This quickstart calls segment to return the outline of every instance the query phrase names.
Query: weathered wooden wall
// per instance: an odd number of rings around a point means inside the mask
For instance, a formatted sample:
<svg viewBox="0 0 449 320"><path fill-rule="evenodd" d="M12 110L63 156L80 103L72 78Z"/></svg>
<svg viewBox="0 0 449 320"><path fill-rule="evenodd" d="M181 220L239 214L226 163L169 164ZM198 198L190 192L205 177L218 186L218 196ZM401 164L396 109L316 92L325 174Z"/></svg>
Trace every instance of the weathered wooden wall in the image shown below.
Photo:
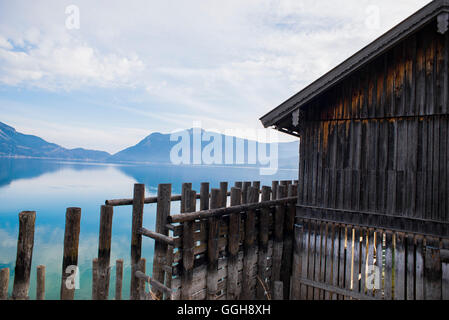
<svg viewBox="0 0 449 320"><path fill-rule="evenodd" d="M413 36L353 74L347 79L313 101L306 107L300 151L299 190L299 205L322 208L351 210L355 212L376 213L385 216L399 216L409 218L410 226L418 224L416 219L449 222L449 186L448 153L449 146L448 131L449 112L448 99L448 70L449 34L441 35L437 33L436 23L431 23ZM448 234L447 223L438 226L437 234ZM302 215L303 210L299 208L298 214Z"/></svg>

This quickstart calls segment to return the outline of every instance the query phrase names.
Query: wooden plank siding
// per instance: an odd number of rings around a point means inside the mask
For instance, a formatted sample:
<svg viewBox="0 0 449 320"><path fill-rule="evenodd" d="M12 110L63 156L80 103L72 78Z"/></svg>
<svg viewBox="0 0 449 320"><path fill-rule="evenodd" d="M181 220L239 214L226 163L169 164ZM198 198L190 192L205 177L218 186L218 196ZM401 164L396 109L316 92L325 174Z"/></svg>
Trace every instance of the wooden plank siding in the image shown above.
<svg viewBox="0 0 449 320"><path fill-rule="evenodd" d="M448 222L448 200L449 196L448 177L448 106L449 84L448 76L449 34L443 35L436 33L436 25L432 23L363 67L325 93L317 97L304 107L303 131L300 150L298 203L302 205L317 207L368 212L443 222Z"/></svg>
<svg viewBox="0 0 449 320"><path fill-rule="evenodd" d="M301 226L300 239L295 239L302 251L296 257L302 268L296 272L300 278L291 280L299 283L297 298L310 300L323 299L386 299L407 300L440 299L449 297L447 281L447 263L440 259L441 249L444 257L449 235L449 131L449 33L437 34L436 22L433 21L386 52L378 56L306 103L300 106L302 113L298 192L296 223ZM380 274L379 288L372 287L372 276L376 269Z"/></svg>

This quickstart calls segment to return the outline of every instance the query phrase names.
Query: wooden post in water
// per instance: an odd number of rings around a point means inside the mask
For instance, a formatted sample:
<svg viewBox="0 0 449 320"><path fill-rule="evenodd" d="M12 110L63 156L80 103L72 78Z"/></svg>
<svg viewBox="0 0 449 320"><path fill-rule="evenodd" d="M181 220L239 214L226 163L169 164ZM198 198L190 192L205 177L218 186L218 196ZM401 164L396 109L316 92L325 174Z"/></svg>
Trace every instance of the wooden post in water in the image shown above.
<svg viewBox="0 0 449 320"><path fill-rule="evenodd" d="M17 250L12 297L13 300L28 300L30 276L34 243L34 234L36 213L33 211L24 211L19 214L19 232L17 246Z"/></svg>
<svg viewBox="0 0 449 320"><path fill-rule="evenodd" d="M256 248L256 239L255 235L256 221L256 215L255 210L250 210L246 212L245 227L244 250L243 272L242 277L242 293L240 298L243 300L253 300L254 296L251 290L252 284L251 282L253 269L254 269L257 262L257 258L255 250ZM259 192L258 188L253 187L248 188L248 203L254 203L258 202Z"/></svg>
<svg viewBox="0 0 449 320"><path fill-rule="evenodd" d="M8 299L8 295L9 279L10 275L9 268L4 268L0 270L0 300L6 300Z"/></svg>
<svg viewBox="0 0 449 320"><path fill-rule="evenodd" d="M282 262L283 240L283 231L285 211L285 206L283 205L276 206L274 221L273 251L272 274L272 288L274 288L274 282L281 280L281 266ZM277 195L277 199L285 198L286 192L286 186L278 185Z"/></svg>
<svg viewBox="0 0 449 320"><path fill-rule="evenodd" d="M227 278L227 300L238 300L238 254L240 242L240 222L241 218L239 213L234 213L230 215L229 222L229 229L228 233L229 237L228 248L229 253L227 267L228 271ZM242 197L241 193L241 189L237 188L231 188L231 207L234 206L240 205Z"/></svg>
<svg viewBox="0 0 449 320"><path fill-rule="evenodd" d="M115 300L122 300L122 296L123 276L123 271L124 263L123 259L119 259L117 260L116 261L116 275L115 294Z"/></svg>
<svg viewBox="0 0 449 320"><path fill-rule="evenodd" d="M288 205L287 210L284 221L283 240L282 262L281 267L281 280L283 283L283 296L285 299L289 299L290 293L290 283L292 267L293 253L293 246L294 228L296 212L296 205L292 203ZM297 186L288 183L288 197L295 197L297 192Z"/></svg>
<svg viewBox="0 0 449 320"><path fill-rule="evenodd" d="M191 288L193 280L194 256L194 248L195 244L194 239L194 232L193 228L194 224L194 221L188 221L183 223L183 258L182 262L183 266L183 272L181 277L182 289L181 295L183 300L192 300L192 295ZM185 208L186 212L196 212L196 192L189 189L186 193L186 199Z"/></svg>
<svg viewBox="0 0 449 320"><path fill-rule="evenodd" d="M98 287L97 298L99 300L107 300L109 294L110 272L110 264L111 242L112 233L113 211L113 207L104 205L101 206L100 219L99 241L98 254L98 280L97 289Z"/></svg>
<svg viewBox="0 0 449 320"><path fill-rule="evenodd" d="M274 200L278 199L277 197L277 193L279 182L280 181L272 181L272 198L270 199Z"/></svg>
<svg viewBox="0 0 449 320"><path fill-rule="evenodd" d="M36 292L36 300L45 300L45 273L46 267L43 265L39 265L36 270L37 270Z"/></svg>
<svg viewBox="0 0 449 320"><path fill-rule="evenodd" d="M252 185L254 187L258 190L260 190L261 182L259 181L254 181Z"/></svg>
<svg viewBox="0 0 449 320"><path fill-rule="evenodd" d="M73 300L75 292L75 280L78 270L78 253L79 239L81 215L81 208L67 208L66 213L63 260L62 269L62 275L60 295L61 300Z"/></svg>
<svg viewBox="0 0 449 320"><path fill-rule="evenodd" d="M248 190L251 186L251 182L247 181L245 182L243 182L242 193L242 204L247 204L248 198Z"/></svg>
<svg viewBox="0 0 449 320"><path fill-rule="evenodd" d="M192 188L192 183L183 183L182 185L181 200L180 211L181 213L185 213L186 212L186 208L185 204L187 200L189 190L193 189Z"/></svg>
<svg viewBox="0 0 449 320"><path fill-rule="evenodd" d="M209 208L209 192L210 184L208 183L201 183L200 198L200 209L201 211L210 209Z"/></svg>
<svg viewBox="0 0 449 320"><path fill-rule="evenodd" d="M170 214L171 196L171 184L160 184L158 187L158 198L157 207L156 224L155 231L160 234L168 236L167 222L167 218ZM154 249L153 268L153 278L161 283L164 283L165 275L164 268L163 270L164 261L167 255L167 244L159 241L155 241ZM158 299L163 299L163 293L159 291L154 293Z"/></svg>
<svg viewBox="0 0 449 320"><path fill-rule="evenodd" d="M208 220L208 232L207 257L208 261L207 270L207 282L206 280L207 288L207 300L215 300L218 289L218 248L219 226L219 222L217 218L213 217ZM220 188L222 189L212 189L211 196L211 209L215 209L223 207L223 197L222 193L227 191L227 189Z"/></svg>
<svg viewBox="0 0 449 320"><path fill-rule="evenodd" d="M138 300L146 300L146 281L143 279L138 279L138 283L139 289L138 288L139 296ZM137 270L143 272L141 273L146 274L146 260L145 258L141 258L138 263L137 268ZM151 291L151 286L150 289Z"/></svg>
<svg viewBox="0 0 449 320"><path fill-rule="evenodd" d="M265 292L265 288L269 287L266 281L268 277L267 276L268 249L269 231L269 220L270 208L263 208L260 210L259 225L259 247L258 274L259 280L257 283L257 299L262 300L266 298L266 294L269 294L269 292ZM262 195L261 202L270 201L271 192L271 188L263 185L262 190Z"/></svg>
<svg viewBox="0 0 449 320"><path fill-rule="evenodd" d="M166 272L165 273L165 286L170 289L172 288L173 268L173 257L174 259L173 252L174 248L173 245L168 245L167 248L166 263L167 267L168 267ZM164 296L166 300L172 300L172 295L166 294L166 292Z"/></svg>
<svg viewBox="0 0 449 320"><path fill-rule="evenodd" d="M237 182L235 182L235 188L242 189L243 185L243 183L239 181Z"/></svg>
<svg viewBox="0 0 449 320"><path fill-rule="evenodd" d="M99 273L98 268L98 258L94 258L92 261L92 300L98 300L98 277Z"/></svg>
<svg viewBox="0 0 449 320"><path fill-rule="evenodd" d="M141 257L142 235L138 232L142 228L143 218L144 203L145 193L145 184L135 184L134 187L133 205L132 214L132 225L131 248L131 272L130 295L130 300L136 300L140 299L139 284L139 280L135 274Z"/></svg>
<svg viewBox="0 0 449 320"><path fill-rule="evenodd" d="M227 196L228 182L221 182L220 184L221 198L221 202L220 207L226 207L227 205Z"/></svg>

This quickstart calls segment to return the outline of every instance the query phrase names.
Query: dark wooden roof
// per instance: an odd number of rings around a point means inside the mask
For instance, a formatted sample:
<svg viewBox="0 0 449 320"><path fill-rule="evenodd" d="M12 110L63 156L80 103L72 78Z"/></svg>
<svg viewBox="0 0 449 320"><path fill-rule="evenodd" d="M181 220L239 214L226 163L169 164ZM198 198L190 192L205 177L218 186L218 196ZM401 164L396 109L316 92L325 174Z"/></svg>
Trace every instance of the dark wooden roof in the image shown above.
<svg viewBox="0 0 449 320"><path fill-rule="evenodd" d="M282 131L285 126L285 118L291 115L291 113L300 108L336 84L342 81L352 73L395 46L399 42L417 31L431 21L437 16L442 13L449 13L449 0L435 0L430 3L389 31L326 74L261 118L260 119L265 128L273 126Z"/></svg>

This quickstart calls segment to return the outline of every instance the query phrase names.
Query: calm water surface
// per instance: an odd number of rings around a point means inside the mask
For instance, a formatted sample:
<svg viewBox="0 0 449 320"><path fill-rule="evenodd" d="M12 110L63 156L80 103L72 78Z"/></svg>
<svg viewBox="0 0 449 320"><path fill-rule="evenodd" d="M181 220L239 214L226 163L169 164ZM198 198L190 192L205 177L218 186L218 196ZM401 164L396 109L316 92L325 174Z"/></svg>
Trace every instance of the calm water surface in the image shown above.
<svg viewBox="0 0 449 320"><path fill-rule="evenodd" d="M156 196L158 183L172 183L172 194L180 194L182 182L192 182L194 190L200 191L200 182L211 182L211 188L219 188L220 181L229 181L229 186L233 186L235 181L261 181L262 185L271 185L271 180L297 180L297 170L279 170L275 176L260 176L258 169L249 168L187 167L175 166L123 165L65 162L46 160L16 159L0 159L0 268L9 267L11 274L9 293L12 292L18 230L18 213L27 210L36 211L36 225L30 291L30 299L35 299L36 265L46 265L46 299L58 299L61 279L65 213L66 207L81 207L82 211L79 253L79 287L75 294L75 299L91 299L91 271L92 259L97 256L100 207L106 199L132 198L133 183L144 183L146 187L146 196ZM131 207L114 207L111 263L115 265L115 260L121 258L125 260L123 298L129 298L130 265ZM141 255L147 259L147 274L152 272L153 240L144 238ZM145 205L144 226L154 231L156 204ZM114 298L115 266L111 271L110 297ZM172 202L172 213L179 213L179 202Z"/></svg>

